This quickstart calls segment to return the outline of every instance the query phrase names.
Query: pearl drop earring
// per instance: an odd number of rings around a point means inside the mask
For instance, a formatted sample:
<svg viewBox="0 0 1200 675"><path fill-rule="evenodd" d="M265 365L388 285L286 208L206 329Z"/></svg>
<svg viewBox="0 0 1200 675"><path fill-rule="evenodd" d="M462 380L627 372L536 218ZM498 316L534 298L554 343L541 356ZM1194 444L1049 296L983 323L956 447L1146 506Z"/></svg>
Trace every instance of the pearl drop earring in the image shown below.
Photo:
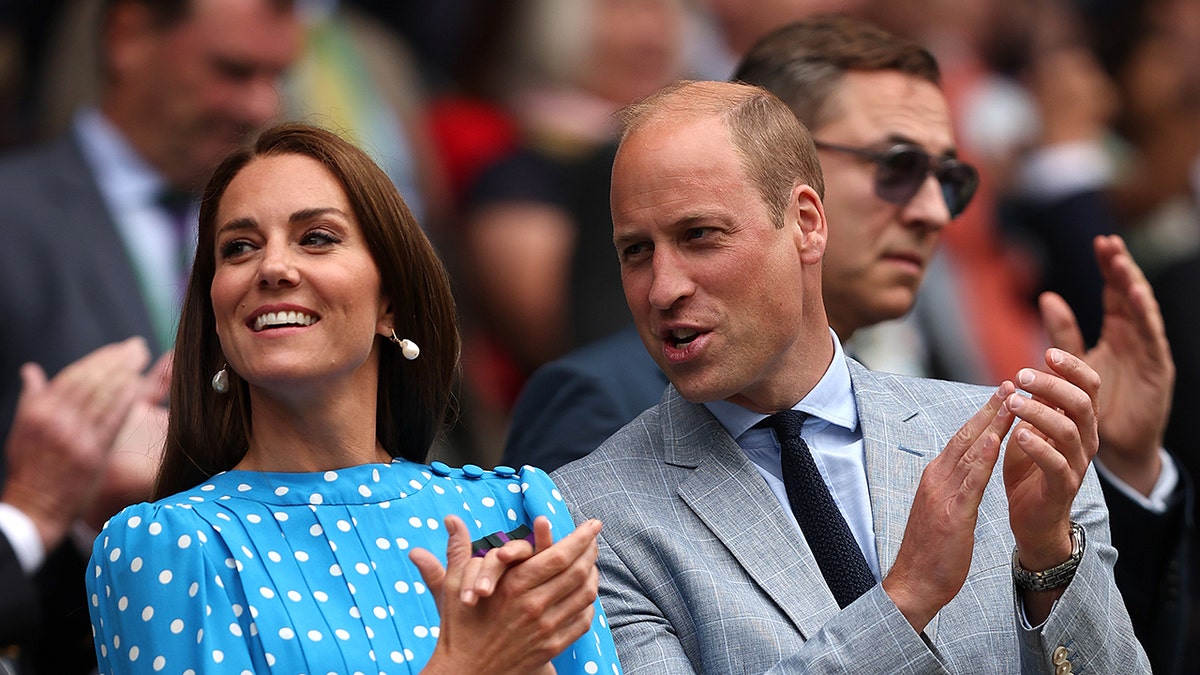
<svg viewBox="0 0 1200 675"><path fill-rule="evenodd" d="M229 388L229 377L225 364L216 372L211 381L211 385L214 391L219 394L224 394L228 392Z"/></svg>
<svg viewBox="0 0 1200 675"><path fill-rule="evenodd" d="M398 338L394 328L393 328L388 339L400 347L402 355L408 360L414 360L419 356L420 352L419 346L411 340Z"/></svg>

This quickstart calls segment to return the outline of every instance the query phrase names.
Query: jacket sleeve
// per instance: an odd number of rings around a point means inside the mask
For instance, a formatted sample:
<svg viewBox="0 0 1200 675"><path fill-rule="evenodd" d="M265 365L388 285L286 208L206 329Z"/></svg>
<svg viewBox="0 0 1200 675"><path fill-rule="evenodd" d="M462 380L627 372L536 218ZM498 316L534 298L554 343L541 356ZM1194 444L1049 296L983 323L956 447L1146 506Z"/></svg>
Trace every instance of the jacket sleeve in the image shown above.
<svg viewBox="0 0 1200 675"><path fill-rule="evenodd" d="M1042 626L1032 630L1017 627L1022 643L1022 673L1055 673L1063 658L1071 663L1071 671L1103 673L1150 673L1151 668L1144 650L1136 639L1121 593L1117 588L1113 570L1118 556L1110 535L1109 515L1094 467L1089 467L1072 509L1072 520L1083 526L1087 539L1084 555L1074 577Z"/></svg>

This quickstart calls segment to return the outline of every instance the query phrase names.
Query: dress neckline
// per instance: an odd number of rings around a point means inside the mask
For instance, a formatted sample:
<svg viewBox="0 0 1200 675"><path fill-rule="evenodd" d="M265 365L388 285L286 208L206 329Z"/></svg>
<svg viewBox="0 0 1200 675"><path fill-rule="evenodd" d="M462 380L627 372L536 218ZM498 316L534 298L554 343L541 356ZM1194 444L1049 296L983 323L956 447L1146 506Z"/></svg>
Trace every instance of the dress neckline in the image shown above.
<svg viewBox="0 0 1200 675"><path fill-rule="evenodd" d="M242 498L275 505L367 504L407 498L421 491L434 476L428 466L398 458L389 463L371 463L322 472L270 472L231 470L215 475L200 485L180 495L180 501L195 503Z"/></svg>

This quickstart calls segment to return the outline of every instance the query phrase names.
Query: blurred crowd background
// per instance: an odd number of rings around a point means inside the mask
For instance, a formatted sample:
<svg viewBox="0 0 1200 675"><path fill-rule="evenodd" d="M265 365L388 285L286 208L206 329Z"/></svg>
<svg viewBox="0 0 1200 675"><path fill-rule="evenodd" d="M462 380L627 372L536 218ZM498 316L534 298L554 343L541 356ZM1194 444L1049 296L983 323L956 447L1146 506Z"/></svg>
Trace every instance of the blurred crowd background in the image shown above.
<svg viewBox="0 0 1200 675"><path fill-rule="evenodd" d="M302 55L278 86L282 114L338 129L372 152L388 170L442 252L456 283L465 339L457 422L437 452L452 463L494 464L501 454L509 412L527 376L542 363L629 323L610 239L607 193L618 107L674 79L726 79L743 51L768 30L810 13L829 10L859 15L929 46L941 62L963 156L981 167L982 190L963 217L953 222L914 315L856 337L853 352L878 369L929 374L984 383L995 382L1024 365L1039 363L1044 341L1034 302L1039 290L1056 289L1074 305L1090 342L1099 332L1100 284L1089 241L1094 233L1120 232L1157 286L1180 373L1168 446L1195 472L1200 466L1187 420L1195 406L1200 355L1190 304L1199 277L1200 231L1196 200L1200 171L1200 3L1188 0L296 0L306 27ZM97 18L101 0L0 0L0 147L5 152L59 135L99 87ZM1083 216L1069 211L1072 194L1103 191L1109 211Z"/></svg>

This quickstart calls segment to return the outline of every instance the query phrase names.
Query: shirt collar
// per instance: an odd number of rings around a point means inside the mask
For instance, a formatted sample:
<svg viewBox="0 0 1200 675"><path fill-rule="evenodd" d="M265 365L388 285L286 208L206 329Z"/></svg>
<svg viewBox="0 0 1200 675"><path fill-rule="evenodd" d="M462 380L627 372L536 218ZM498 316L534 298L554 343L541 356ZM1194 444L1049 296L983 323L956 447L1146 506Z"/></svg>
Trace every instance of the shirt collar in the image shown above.
<svg viewBox="0 0 1200 675"><path fill-rule="evenodd" d="M75 133L85 160L91 168L101 193L115 213L122 213L144 208L148 204L157 204L157 199L167 185L165 178L145 161L137 152L122 133L96 107L86 107L77 113L73 122Z"/></svg>
<svg viewBox="0 0 1200 675"><path fill-rule="evenodd" d="M829 367L814 388L792 408L850 431L857 430L858 415L848 368L843 349L835 332L829 329L835 352ZM704 403L730 435L736 439L767 416L723 400Z"/></svg>

